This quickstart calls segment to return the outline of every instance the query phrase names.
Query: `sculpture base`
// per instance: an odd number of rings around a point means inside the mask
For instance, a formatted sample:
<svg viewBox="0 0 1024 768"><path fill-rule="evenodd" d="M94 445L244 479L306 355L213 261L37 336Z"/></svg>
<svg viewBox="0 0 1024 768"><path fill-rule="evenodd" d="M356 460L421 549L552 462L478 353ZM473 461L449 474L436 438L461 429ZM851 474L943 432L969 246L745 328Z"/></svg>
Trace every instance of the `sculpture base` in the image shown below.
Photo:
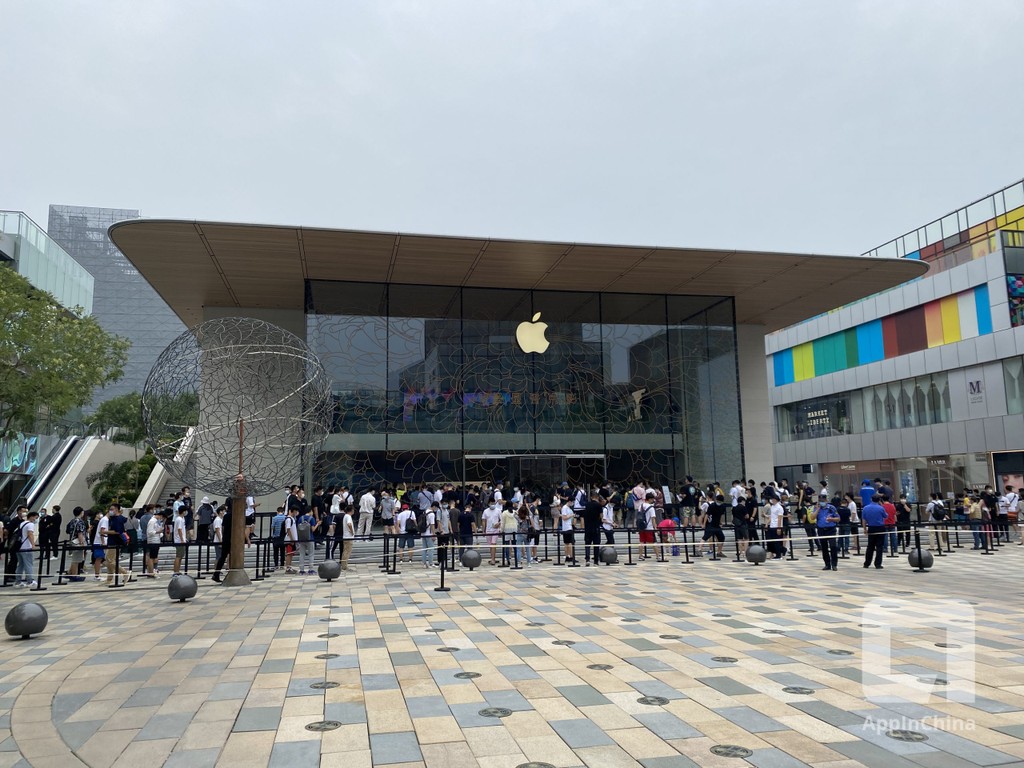
<svg viewBox="0 0 1024 768"><path fill-rule="evenodd" d="M238 587L251 585L251 580L245 569L229 569L226 572L222 582L225 586Z"/></svg>

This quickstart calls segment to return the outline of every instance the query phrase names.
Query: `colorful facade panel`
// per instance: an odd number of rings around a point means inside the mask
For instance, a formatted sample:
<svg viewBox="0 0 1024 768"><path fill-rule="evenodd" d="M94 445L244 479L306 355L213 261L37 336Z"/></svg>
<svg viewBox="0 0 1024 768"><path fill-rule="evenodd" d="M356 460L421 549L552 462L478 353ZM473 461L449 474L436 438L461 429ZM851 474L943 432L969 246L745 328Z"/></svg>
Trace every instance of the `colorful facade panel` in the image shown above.
<svg viewBox="0 0 1024 768"><path fill-rule="evenodd" d="M781 351L773 355L774 385L780 386L878 361L991 333L992 324L988 285L981 285L973 289L949 296Z"/></svg>

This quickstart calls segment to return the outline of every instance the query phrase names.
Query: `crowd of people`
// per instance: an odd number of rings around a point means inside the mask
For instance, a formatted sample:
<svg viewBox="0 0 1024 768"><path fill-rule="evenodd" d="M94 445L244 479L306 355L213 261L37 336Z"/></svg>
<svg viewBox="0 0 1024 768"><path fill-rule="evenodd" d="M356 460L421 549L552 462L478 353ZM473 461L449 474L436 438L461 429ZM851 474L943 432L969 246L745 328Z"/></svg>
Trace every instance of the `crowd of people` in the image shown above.
<svg viewBox="0 0 1024 768"><path fill-rule="evenodd" d="M290 486L268 521L273 568L288 574L312 575L316 548L348 570L355 541L372 540L376 530L386 535L399 563L418 559L426 569L439 567L438 549L451 546L480 548L490 565L511 561L526 567L537 562L541 532L558 533L566 565L576 567L579 542L585 567L598 562L600 546L616 544L616 532L636 532L639 560L663 555L658 546L678 556L681 538L696 556L723 557L727 530L732 532L738 557L754 542L762 543L775 560L786 556L795 531L803 530L809 555L821 552L825 570L837 570L839 555L859 549L861 532L867 537L864 567L882 568L882 552L910 546L912 522L928 523L928 547L947 548L950 527L970 531L974 549L989 549L999 540L1010 542L1012 524L1024 528L1018 515L1021 489L967 489L952 500L933 492L927 504L912 504L885 479L865 480L857 491L834 492L823 479L816 489L807 483L733 481L727 490L716 482L702 486L689 477L674 491L642 480L634 484L560 485L554 489L507 487L501 482L460 487L447 483L362 489L358 499L346 485L316 487L308 499L301 485ZM67 560L64 574L70 582L85 582L87 562L97 583L121 576L129 582L137 575L126 570L119 556L131 552L143 555L140 578L158 578L161 549L173 548L172 574L182 573L190 544L211 545L217 558L212 578L219 582L231 545L231 499L219 503L205 496L195 505L188 486L160 504L125 510L116 502L103 509L74 508L65 525L60 505L37 512L19 505L0 531L6 557L4 585L36 587L36 557ZM259 502L250 495L245 500L242 546L251 547L255 539Z"/></svg>

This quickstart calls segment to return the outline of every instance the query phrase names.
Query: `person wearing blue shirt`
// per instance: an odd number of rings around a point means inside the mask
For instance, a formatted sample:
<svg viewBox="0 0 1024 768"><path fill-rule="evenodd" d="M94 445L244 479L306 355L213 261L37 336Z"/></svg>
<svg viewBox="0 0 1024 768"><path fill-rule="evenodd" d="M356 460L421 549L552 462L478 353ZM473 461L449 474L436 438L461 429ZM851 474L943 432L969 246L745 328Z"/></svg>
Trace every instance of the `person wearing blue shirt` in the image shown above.
<svg viewBox="0 0 1024 768"><path fill-rule="evenodd" d="M872 498L877 492L868 479L862 480L862 485L859 491L861 502L861 507L862 509L872 502Z"/></svg>
<svg viewBox="0 0 1024 768"><path fill-rule="evenodd" d="M278 568L284 568L285 559L284 523L286 518L285 509L282 505L276 508L276 513L271 521L271 534L273 553L273 559L274 571ZM226 536L230 536L230 531L228 531Z"/></svg>
<svg viewBox="0 0 1024 768"><path fill-rule="evenodd" d="M838 553L837 524L840 520L840 516L834 506L826 498L818 497L816 513L816 524L819 541L819 546L825 564L823 570L837 570L838 562Z"/></svg>
<svg viewBox="0 0 1024 768"><path fill-rule="evenodd" d="M882 569L882 559L884 550L886 529L886 520L887 514L880 502L882 497L878 494L874 494L869 503L864 506L861 513L861 518L866 528L868 543L863 567L868 569L873 558L875 569Z"/></svg>

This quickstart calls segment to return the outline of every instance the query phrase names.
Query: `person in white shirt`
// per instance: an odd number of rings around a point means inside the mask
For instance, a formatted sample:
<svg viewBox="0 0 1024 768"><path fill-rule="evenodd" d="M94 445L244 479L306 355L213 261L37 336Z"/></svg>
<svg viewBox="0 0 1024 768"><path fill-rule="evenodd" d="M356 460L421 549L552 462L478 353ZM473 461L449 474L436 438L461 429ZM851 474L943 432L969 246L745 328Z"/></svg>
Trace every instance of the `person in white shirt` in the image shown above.
<svg viewBox="0 0 1024 768"><path fill-rule="evenodd" d="M360 497L359 506L359 518L357 531L356 535L369 537L372 530L373 519L377 504L376 498L372 490L368 490Z"/></svg>
<svg viewBox="0 0 1024 768"><path fill-rule="evenodd" d="M342 519L342 549L340 565L342 570L348 571L348 563L356 533L351 515L347 510Z"/></svg>
<svg viewBox="0 0 1024 768"><path fill-rule="evenodd" d="M436 550L437 518L438 508L437 502L433 502L431 508L428 509L424 515L425 523L424 529L421 533L422 545L422 560L425 570L437 566L435 560Z"/></svg>
<svg viewBox="0 0 1024 768"><path fill-rule="evenodd" d="M1020 537L1017 545L1024 545L1024 520L1022 520L1019 509L1020 505L1020 497L1019 493L1020 489L1015 490L1011 485L1005 485L1005 496L1008 519L1016 518L1016 523Z"/></svg>
<svg viewBox="0 0 1024 768"><path fill-rule="evenodd" d="M496 500L483 510L482 516L488 544L490 547L490 556L489 565L496 565L496 560L497 546L500 534L501 514L502 511L500 502Z"/></svg>
<svg viewBox="0 0 1024 768"><path fill-rule="evenodd" d="M787 551L784 543L783 543L785 511L780 500L774 499L769 511L769 525L766 531L766 537L770 541L769 548L773 555L773 559L781 559Z"/></svg>
<svg viewBox="0 0 1024 768"><path fill-rule="evenodd" d="M187 536L184 516L183 512L180 508L174 513L173 530L173 542L175 546L174 575L180 575L182 572L181 568L182 560L186 555L187 549Z"/></svg>
<svg viewBox="0 0 1024 768"><path fill-rule="evenodd" d="M27 515L27 519L20 523L21 542L17 555L17 562L15 576L15 586L36 587L37 583L32 576L34 569L34 550L37 545L36 532L39 513L31 510Z"/></svg>
<svg viewBox="0 0 1024 768"><path fill-rule="evenodd" d="M160 546L165 528L164 512L158 509L151 517L147 524L145 535L146 539L145 575L150 578L156 578Z"/></svg>
<svg viewBox="0 0 1024 768"><path fill-rule="evenodd" d="M403 504L401 512L397 516L396 523L398 538L397 545L399 549L399 555L402 562L411 562L412 558L415 539L415 531L413 530L415 522L414 514L407 504Z"/></svg>
<svg viewBox="0 0 1024 768"><path fill-rule="evenodd" d="M744 488L740 480L734 480L730 489L731 505L734 509L739 504L745 492Z"/></svg>
<svg viewBox="0 0 1024 768"><path fill-rule="evenodd" d="M513 503L517 505L522 503L523 499L523 495L518 487L514 487L513 492L511 499Z"/></svg>
<svg viewBox="0 0 1024 768"><path fill-rule="evenodd" d="M283 525L285 545L285 570L286 574L295 574L296 570L292 566L292 561L298 540L296 521L296 511L294 508L287 511L287 515Z"/></svg>
<svg viewBox="0 0 1024 768"><path fill-rule="evenodd" d="M222 552L222 547L224 539L224 524L223 520L225 511L223 504L216 509L212 525L212 540L214 544L215 554L218 561L220 560Z"/></svg>
<svg viewBox="0 0 1024 768"><path fill-rule="evenodd" d="M95 574L94 579L99 582L102 578L100 574L101 567L106 560L105 553L105 547L107 542L109 529L109 519L105 513L96 521L93 540L93 563Z"/></svg>
<svg viewBox="0 0 1024 768"><path fill-rule="evenodd" d="M615 515L614 505L610 500L604 504L602 511L602 527L607 545L614 545L614 513Z"/></svg>
<svg viewBox="0 0 1024 768"><path fill-rule="evenodd" d="M655 531L657 523L655 503L656 497L654 491L646 491L644 500L638 512L637 524L640 529L639 538L641 544L639 560L648 559L647 544L655 544Z"/></svg>
<svg viewBox="0 0 1024 768"><path fill-rule="evenodd" d="M566 565L570 567L577 567L574 555L574 524L575 514L570 502L570 496L567 491L562 498L562 504L560 512L560 518L564 549Z"/></svg>
<svg viewBox="0 0 1024 768"><path fill-rule="evenodd" d="M259 505L255 500L253 496L246 496L245 524L245 546L250 548L252 539L254 535L256 509Z"/></svg>

